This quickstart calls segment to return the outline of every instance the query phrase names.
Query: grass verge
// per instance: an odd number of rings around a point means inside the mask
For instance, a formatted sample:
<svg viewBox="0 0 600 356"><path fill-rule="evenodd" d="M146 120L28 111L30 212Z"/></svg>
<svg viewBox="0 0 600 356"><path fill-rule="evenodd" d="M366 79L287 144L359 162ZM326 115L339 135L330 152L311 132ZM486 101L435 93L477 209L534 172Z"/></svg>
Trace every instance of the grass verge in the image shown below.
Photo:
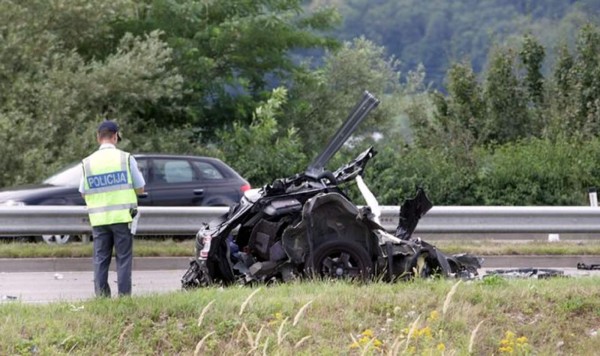
<svg viewBox="0 0 600 356"><path fill-rule="evenodd" d="M30 305L18 303L0 303L0 354L84 354L89 355L128 354L229 355L239 354L298 355L373 355L422 354L433 355L566 354L581 355L596 354L600 347L600 298L600 278L561 278L542 280L509 280L493 277L470 282L451 280L421 280L393 284L375 283L360 285L343 282L308 282L250 288L244 287L212 288L120 299L99 299L73 303L56 303L45 305Z"/></svg>
<svg viewBox="0 0 600 356"><path fill-rule="evenodd" d="M10 243L0 243L0 258L36 258L69 257L91 257L93 253L93 243L68 243L63 245L40 243L24 243L12 242ZM193 256L194 250L194 240L176 241L170 239L160 240L148 240L136 239L134 242L134 257L189 257Z"/></svg>
<svg viewBox="0 0 600 356"><path fill-rule="evenodd" d="M490 255L600 255L600 240L575 241L566 240L558 242L537 241L519 242L507 242L499 240L471 240L465 241L445 240L429 241L435 245L442 251L449 254L464 253L470 253L483 256ZM92 243L70 243L63 245L50 245L43 243L0 243L0 258L32 258L55 257L92 257ZM134 253L136 257L189 257L193 255L194 249L194 240L175 241L171 239L157 240L136 239L134 243Z"/></svg>
<svg viewBox="0 0 600 356"><path fill-rule="evenodd" d="M578 241L570 240L565 240L557 242L549 242L546 240L537 241L533 240L522 242L495 240L473 240L467 241L441 240L439 241L428 241L446 253L453 254L467 252L476 255L600 255L600 240L594 240Z"/></svg>

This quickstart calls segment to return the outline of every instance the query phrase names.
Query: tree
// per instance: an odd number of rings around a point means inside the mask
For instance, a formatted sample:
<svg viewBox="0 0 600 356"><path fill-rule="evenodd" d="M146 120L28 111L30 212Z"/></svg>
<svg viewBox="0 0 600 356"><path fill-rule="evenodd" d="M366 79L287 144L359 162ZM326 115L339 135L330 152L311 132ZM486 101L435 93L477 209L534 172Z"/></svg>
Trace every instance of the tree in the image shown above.
<svg viewBox="0 0 600 356"><path fill-rule="evenodd" d="M184 95L178 103L182 110L165 112L158 106L147 110L157 110L163 114L157 125L165 127L187 123L199 129L203 139L214 139L214 131L219 128L230 127L233 122L249 124L254 110L260 102L269 96L270 91L274 86L292 81L295 75L305 70L296 61L294 54L301 50L331 48L337 46L337 41L330 37L325 37L320 34L330 28L340 19L332 9L320 9L308 14L304 13L301 0L261 0L253 1L231 0L136 0L138 17L117 22L114 26L117 39L124 31L140 35L158 29L164 32L163 37L174 50L175 65L184 78Z"/></svg>
<svg viewBox="0 0 600 356"><path fill-rule="evenodd" d="M297 127L304 144L304 151L310 156L316 155L327 143L329 139L341 125L366 89L380 99L381 103L377 109L370 113L365 122L360 125L355 134L359 136L369 136L376 132L389 134L393 118L397 113L397 107L403 91L397 66L397 60L393 57L387 57L385 49L364 38L358 38L353 41L344 43L341 49L326 54L323 67L304 76L293 85L290 96L292 104L288 108L291 113L283 124Z"/></svg>
<svg viewBox="0 0 600 356"><path fill-rule="evenodd" d="M548 128L549 121L545 114L548 113L544 110L545 104L545 97L546 93L544 85L545 81L542 72L542 67L545 56L545 48L540 44L536 38L531 35L525 35L519 55L521 61L524 66L525 74L523 81L527 95L527 107L529 112L532 130L535 132L544 132Z"/></svg>
<svg viewBox="0 0 600 356"><path fill-rule="evenodd" d="M576 47L572 54L564 44L560 49L558 60L554 69L553 84L553 96L557 101L551 105L555 119L553 126L560 133L569 136L596 137L600 132L600 90L600 31L597 26L589 24L579 32Z"/></svg>
<svg viewBox="0 0 600 356"><path fill-rule="evenodd" d="M487 105L486 116L487 120L484 134L485 142L492 142L503 143L515 140L521 137L525 137L531 134L531 125L528 114L525 99L524 91L515 72L515 62L516 58L514 51L510 49L504 50L498 49L492 55L490 65L487 72L484 93Z"/></svg>
<svg viewBox="0 0 600 356"><path fill-rule="evenodd" d="M255 186L261 186L269 183L276 178L286 177L304 171L307 166L307 159L301 148L301 141L297 131L293 126L286 129L281 129L278 124L278 118L283 117L282 108L287 99L287 90L283 88L278 88L272 91L272 96L254 111L252 123L248 126L238 122L234 123L233 129L220 132L224 159Z"/></svg>
<svg viewBox="0 0 600 356"><path fill-rule="evenodd" d="M401 60L400 70L404 72L414 69L421 62L427 70L427 81L432 83L432 87L442 91L446 72L454 62L468 57L475 72L479 73L485 69L490 60L489 54L495 43L506 43L518 39L525 33L530 33L538 39L540 43L548 49L547 54L552 60L554 44L565 38L571 39L585 21L593 21L597 23L600 4L594 0L550 0L540 1L518 0L490 0L484 1L462 0L431 0L427 1L409 0L386 0L382 1L362 0L311 0L311 4L325 4L337 6L344 19L342 27L337 31L337 37L346 41L362 35L387 49L390 54Z"/></svg>
<svg viewBox="0 0 600 356"><path fill-rule="evenodd" d="M432 140L437 144L462 147L465 151L469 151L473 145L482 143L485 138L485 105L482 95L482 90L472 69L467 62L453 64L447 74L448 95L446 97L437 91L434 95L435 106L434 119L435 133L437 140ZM432 142L430 134L422 133L420 141L422 145Z"/></svg>
<svg viewBox="0 0 600 356"><path fill-rule="evenodd" d="M514 50L509 47L497 47L490 56L491 62L481 85L469 62L454 63L448 71L446 80L447 94L436 91L431 95L435 108L432 115L414 114L412 121L417 138L417 143L423 146L445 145L449 147L459 148L468 155L472 148L478 145L509 142L540 133L547 125L544 119L544 81L541 68L544 57L544 50L531 36L526 36L518 57ZM518 58L523 63L524 73L519 72L521 67Z"/></svg>
<svg viewBox="0 0 600 356"><path fill-rule="evenodd" d="M115 18L113 6L94 7L95 1L87 0L47 2L42 0L26 0L17 2L0 2L0 21L3 25L0 47L0 82L2 86L0 96L0 140L4 141L0 162L4 168L0 176L0 185L6 185L37 181L64 164L79 160L95 148L95 129L99 121L105 117L116 118L124 129L126 148L133 147L140 125L138 111L149 103L155 103L165 98L174 99L180 95L182 79L169 65L172 53L157 31L138 38L130 34L122 37L115 49L101 60L86 60L73 47L73 39L63 39L80 27L64 28L55 23L57 18L65 18L65 26L91 22L93 28L82 31L82 36L103 33L107 21Z"/></svg>
<svg viewBox="0 0 600 356"><path fill-rule="evenodd" d="M519 55L521 60L525 67L526 72L524 80L530 102L537 107L543 105L544 101L544 78L542 72L542 65L544 60L545 50L543 46L532 35L526 35Z"/></svg>

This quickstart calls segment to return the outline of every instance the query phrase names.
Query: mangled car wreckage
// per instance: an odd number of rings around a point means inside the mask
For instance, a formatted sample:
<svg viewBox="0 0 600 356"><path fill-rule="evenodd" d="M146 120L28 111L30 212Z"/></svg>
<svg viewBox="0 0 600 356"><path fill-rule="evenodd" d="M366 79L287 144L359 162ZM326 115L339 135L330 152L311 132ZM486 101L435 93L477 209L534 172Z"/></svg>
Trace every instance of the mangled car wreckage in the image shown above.
<svg viewBox="0 0 600 356"><path fill-rule="evenodd" d="M196 235L195 255L182 279L182 286L186 288L221 284L286 281L304 277L347 278L364 280L374 277L389 281L437 275L471 278L476 275L481 263L479 258L468 255L446 255L421 239L412 236L418 221L432 206L424 191L419 188L414 199L406 200L401 207L398 226L394 234L388 232L379 224L378 207L361 177L367 163L377 153L371 146L349 163L333 172L324 170L325 165L350 136L356 127L380 101L366 91L363 97L325 149L304 172L291 177L278 179L260 189L251 190L226 214L204 225ZM370 206L360 207L353 203L342 188L355 181Z"/></svg>

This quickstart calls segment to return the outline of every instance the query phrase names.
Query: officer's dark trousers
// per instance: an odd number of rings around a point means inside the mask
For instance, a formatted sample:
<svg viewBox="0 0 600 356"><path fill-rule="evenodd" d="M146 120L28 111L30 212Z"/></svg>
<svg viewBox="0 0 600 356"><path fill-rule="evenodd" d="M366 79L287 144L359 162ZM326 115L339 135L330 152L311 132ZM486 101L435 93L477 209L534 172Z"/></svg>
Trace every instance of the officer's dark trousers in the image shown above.
<svg viewBox="0 0 600 356"><path fill-rule="evenodd" d="M100 296L111 297L111 292L108 280L109 267L111 262L113 246L115 250L118 292L119 295L130 295L132 287L132 259L133 239L127 223L98 226L93 227L93 239L94 255L93 259L95 292L96 296Z"/></svg>

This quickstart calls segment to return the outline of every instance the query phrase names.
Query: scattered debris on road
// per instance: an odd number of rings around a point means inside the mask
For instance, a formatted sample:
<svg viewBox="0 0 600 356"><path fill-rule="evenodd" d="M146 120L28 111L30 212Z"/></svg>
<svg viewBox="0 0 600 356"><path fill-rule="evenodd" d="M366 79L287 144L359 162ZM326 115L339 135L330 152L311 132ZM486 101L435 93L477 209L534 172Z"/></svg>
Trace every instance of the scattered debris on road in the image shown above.
<svg viewBox="0 0 600 356"><path fill-rule="evenodd" d="M577 269L582 270L600 270L600 264L592 264L578 263L577 265Z"/></svg>
<svg viewBox="0 0 600 356"><path fill-rule="evenodd" d="M495 275L510 278L533 278L542 279L554 277L565 277L564 271L556 269L527 268L519 268L515 269L500 269L492 270L485 272L487 273L483 278L489 277Z"/></svg>

